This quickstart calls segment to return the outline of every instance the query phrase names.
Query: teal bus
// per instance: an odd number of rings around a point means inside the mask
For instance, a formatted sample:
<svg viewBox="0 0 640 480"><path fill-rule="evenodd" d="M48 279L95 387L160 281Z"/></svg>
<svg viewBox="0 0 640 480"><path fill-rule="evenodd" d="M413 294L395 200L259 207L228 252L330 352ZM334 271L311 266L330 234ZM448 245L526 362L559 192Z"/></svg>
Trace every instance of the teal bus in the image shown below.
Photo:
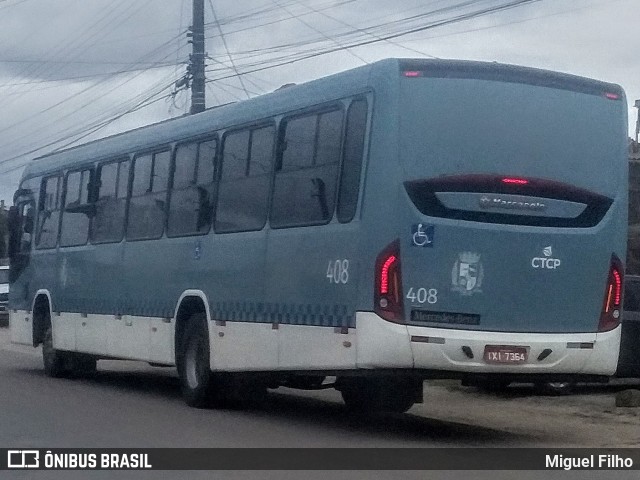
<svg viewBox="0 0 640 480"><path fill-rule="evenodd" d="M115 135L35 159L26 168L11 211L10 325L12 342L42 347L45 372L54 377L95 370L98 359L128 359L176 367L187 404L199 407L236 397L259 398L269 387L337 388L349 409L405 411L422 398L424 379L435 378L544 381L602 379L614 373L618 360L627 224L627 108L620 86L571 75L504 64L448 60L388 59L247 100Z"/></svg>

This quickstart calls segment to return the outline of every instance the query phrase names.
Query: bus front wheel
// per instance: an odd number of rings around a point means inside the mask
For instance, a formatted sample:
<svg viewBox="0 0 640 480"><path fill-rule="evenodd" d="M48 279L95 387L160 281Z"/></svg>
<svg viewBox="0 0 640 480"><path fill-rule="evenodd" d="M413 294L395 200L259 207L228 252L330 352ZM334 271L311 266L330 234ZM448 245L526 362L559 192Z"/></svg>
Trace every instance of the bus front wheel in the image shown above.
<svg viewBox="0 0 640 480"><path fill-rule="evenodd" d="M214 390L214 375L209 366L210 349L205 315L199 313L191 316L186 327L178 353L178 371L180 379L182 393L187 405L197 408L205 408L212 405Z"/></svg>
<svg viewBox="0 0 640 480"><path fill-rule="evenodd" d="M69 353L55 349L53 345L53 336L50 322L47 326L42 345L42 351L44 370L47 376L54 378L60 378L68 375L71 371L71 358Z"/></svg>
<svg viewBox="0 0 640 480"><path fill-rule="evenodd" d="M47 376L54 378L81 376L91 375L96 372L97 362L96 358L87 354L63 351L54 348L53 343L52 326L48 323L42 345L42 350L44 369Z"/></svg>

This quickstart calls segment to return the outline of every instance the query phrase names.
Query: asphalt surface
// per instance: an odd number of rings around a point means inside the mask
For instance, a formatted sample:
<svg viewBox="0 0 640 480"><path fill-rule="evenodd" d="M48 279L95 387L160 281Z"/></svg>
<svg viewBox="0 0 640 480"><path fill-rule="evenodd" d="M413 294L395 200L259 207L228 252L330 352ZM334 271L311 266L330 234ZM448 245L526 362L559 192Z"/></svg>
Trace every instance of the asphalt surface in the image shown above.
<svg viewBox="0 0 640 480"><path fill-rule="evenodd" d="M175 369L153 367L137 362L100 361L98 374L90 378L70 379L52 379L44 376L39 349L11 345L8 340L8 330L0 329L0 446L6 448L34 447L45 448L260 447L440 447L463 446L532 446L541 444L539 436L466 422L426 416L423 410L414 408L409 414L369 418L350 415L333 391L302 395L281 389L271 393L268 402L258 410L200 410L188 408L181 399ZM0 473L0 478L110 479L115 478L287 478L323 479L360 478L462 478L468 476L465 472L382 472L219 472L52 472ZM515 476L506 472L481 472L472 478L500 479L567 478L591 479L612 478L612 472L519 472ZM640 479L637 472L615 472L615 479Z"/></svg>

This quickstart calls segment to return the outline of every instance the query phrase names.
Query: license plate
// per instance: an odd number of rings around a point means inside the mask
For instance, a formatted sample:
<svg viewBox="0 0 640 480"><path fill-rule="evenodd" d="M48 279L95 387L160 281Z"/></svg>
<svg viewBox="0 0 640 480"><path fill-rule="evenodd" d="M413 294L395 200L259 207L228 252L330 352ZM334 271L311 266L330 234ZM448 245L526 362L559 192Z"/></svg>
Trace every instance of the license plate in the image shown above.
<svg viewBox="0 0 640 480"><path fill-rule="evenodd" d="M484 352L484 360L486 363L499 364L521 364L526 362L528 357L528 348L521 346L491 345L486 345Z"/></svg>

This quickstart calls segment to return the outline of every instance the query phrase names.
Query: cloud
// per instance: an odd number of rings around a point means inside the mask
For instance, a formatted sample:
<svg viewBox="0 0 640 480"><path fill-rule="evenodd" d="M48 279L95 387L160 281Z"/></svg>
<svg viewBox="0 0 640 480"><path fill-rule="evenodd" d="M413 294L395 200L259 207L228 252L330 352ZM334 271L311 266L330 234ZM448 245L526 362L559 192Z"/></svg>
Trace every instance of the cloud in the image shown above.
<svg viewBox="0 0 640 480"><path fill-rule="evenodd" d="M190 48L184 33L191 22L190 0L59 0L47 2L9 0L0 4L0 137L4 158L20 157L12 163L0 163L0 173L34 155L20 155L131 108L154 88L168 86L183 75ZM246 98L245 87L251 96L273 90L284 83L305 81L390 56L413 57L421 55L506 62L568 72L618 83L626 89L630 105L640 96L640 63L635 59L640 46L637 30L640 18L637 0L542 0L522 7L468 21L310 59L245 76L244 87L235 77L208 84L208 105ZM213 2L225 36L226 48L214 23L210 3L206 1L207 51L214 60L208 60L209 78L234 75L227 53L228 47L240 72L257 67L263 61L282 61L299 51L315 52L398 31L400 20L437 10L441 13L421 16L404 23L404 28L416 28L457 14L506 2L506 0L395 0L255 0L245 2L218 0ZM173 99L162 100L105 126L86 140L183 114L188 108L188 93L182 92ZM20 171L0 174L0 198L10 200ZM631 107L629 115L631 132L637 112Z"/></svg>

